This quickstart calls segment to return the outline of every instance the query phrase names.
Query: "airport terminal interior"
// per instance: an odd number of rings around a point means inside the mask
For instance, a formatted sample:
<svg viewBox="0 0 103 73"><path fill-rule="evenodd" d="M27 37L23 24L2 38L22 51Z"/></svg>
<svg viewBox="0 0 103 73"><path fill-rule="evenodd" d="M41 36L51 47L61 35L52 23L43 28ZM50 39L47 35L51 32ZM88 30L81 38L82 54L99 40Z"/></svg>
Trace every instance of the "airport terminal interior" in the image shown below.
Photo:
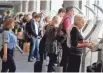
<svg viewBox="0 0 103 73"><path fill-rule="evenodd" d="M103 0L0 0L0 68L1 72L52 72L103 72Z"/></svg>

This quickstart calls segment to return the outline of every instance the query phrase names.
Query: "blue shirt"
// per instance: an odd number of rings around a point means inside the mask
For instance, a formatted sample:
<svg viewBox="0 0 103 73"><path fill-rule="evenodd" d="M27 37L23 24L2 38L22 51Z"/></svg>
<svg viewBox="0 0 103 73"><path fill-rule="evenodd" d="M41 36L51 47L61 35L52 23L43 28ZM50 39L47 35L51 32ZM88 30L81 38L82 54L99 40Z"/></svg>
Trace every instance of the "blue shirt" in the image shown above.
<svg viewBox="0 0 103 73"><path fill-rule="evenodd" d="M7 30L9 31L4 31L3 34L3 42L6 43L7 43L7 47L10 49L16 48L17 40L17 38L12 31L13 30Z"/></svg>

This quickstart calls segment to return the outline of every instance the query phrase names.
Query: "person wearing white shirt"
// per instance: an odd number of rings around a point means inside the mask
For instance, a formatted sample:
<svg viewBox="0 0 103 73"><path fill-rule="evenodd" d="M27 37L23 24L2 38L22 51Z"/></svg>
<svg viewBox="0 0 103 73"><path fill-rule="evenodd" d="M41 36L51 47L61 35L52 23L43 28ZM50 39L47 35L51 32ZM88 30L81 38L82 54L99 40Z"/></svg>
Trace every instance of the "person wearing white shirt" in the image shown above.
<svg viewBox="0 0 103 73"><path fill-rule="evenodd" d="M35 56L36 60L40 60L39 49L39 41L37 36L36 38L35 36L34 41L34 58ZM38 37L39 32L39 22L41 18L42 17L38 14L33 16L34 23L36 34Z"/></svg>

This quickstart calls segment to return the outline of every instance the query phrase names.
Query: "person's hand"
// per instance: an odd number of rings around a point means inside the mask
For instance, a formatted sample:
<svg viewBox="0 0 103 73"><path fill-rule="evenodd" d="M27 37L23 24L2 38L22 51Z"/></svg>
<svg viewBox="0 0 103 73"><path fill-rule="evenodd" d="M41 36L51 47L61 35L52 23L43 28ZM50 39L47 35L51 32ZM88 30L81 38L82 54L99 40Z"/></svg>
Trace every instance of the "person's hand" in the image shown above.
<svg viewBox="0 0 103 73"><path fill-rule="evenodd" d="M22 51L21 55L25 55L24 51L23 53Z"/></svg>
<svg viewBox="0 0 103 73"><path fill-rule="evenodd" d="M92 43L92 41L88 40L84 40L83 43Z"/></svg>
<svg viewBox="0 0 103 73"><path fill-rule="evenodd" d="M88 40L84 40L83 43L89 43L89 41Z"/></svg>
<svg viewBox="0 0 103 73"><path fill-rule="evenodd" d="M93 48L93 47L92 43L87 43L87 47L91 49Z"/></svg>
<svg viewBox="0 0 103 73"><path fill-rule="evenodd" d="M5 63L7 60L7 55L3 55L2 61L3 60Z"/></svg>

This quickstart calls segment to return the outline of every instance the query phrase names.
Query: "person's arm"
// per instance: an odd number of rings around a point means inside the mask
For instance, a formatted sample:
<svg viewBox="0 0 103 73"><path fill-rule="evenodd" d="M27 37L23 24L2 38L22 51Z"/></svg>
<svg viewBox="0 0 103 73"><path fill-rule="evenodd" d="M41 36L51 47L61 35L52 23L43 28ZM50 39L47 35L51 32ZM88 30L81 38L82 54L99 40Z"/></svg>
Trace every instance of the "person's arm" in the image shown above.
<svg viewBox="0 0 103 73"><path fill-rule="evenodd" d="M6 61L7 59L7 43L4 43L3 46L4 51L2 52L4 52L3 57L3 61Z"/></svg>
<svg viewBox="0 0 103 73"><path fill-rule="evenodd" d="M23 51L17 44L16 47L20 52L21 53L23 53Z"/></svg>
<svg viewBox="0 0 103 73"><path fill-rule="evenodd" d="M80 48L89 46L88 45L88 43L84 43L80 44L82 43L78 43L77 47Z"/></svg>
<svg viewBox="0 0 103 73"><path fill-rule="evenodd" d="M7 50L8 46L7 48L7 43L9 43L10 39L8 38L10 38L8 33L9 32L5 31L3 33L3 51L4 55L3 53L3 59L2 57L3 61L6 61L7 59Z"/></svg>

